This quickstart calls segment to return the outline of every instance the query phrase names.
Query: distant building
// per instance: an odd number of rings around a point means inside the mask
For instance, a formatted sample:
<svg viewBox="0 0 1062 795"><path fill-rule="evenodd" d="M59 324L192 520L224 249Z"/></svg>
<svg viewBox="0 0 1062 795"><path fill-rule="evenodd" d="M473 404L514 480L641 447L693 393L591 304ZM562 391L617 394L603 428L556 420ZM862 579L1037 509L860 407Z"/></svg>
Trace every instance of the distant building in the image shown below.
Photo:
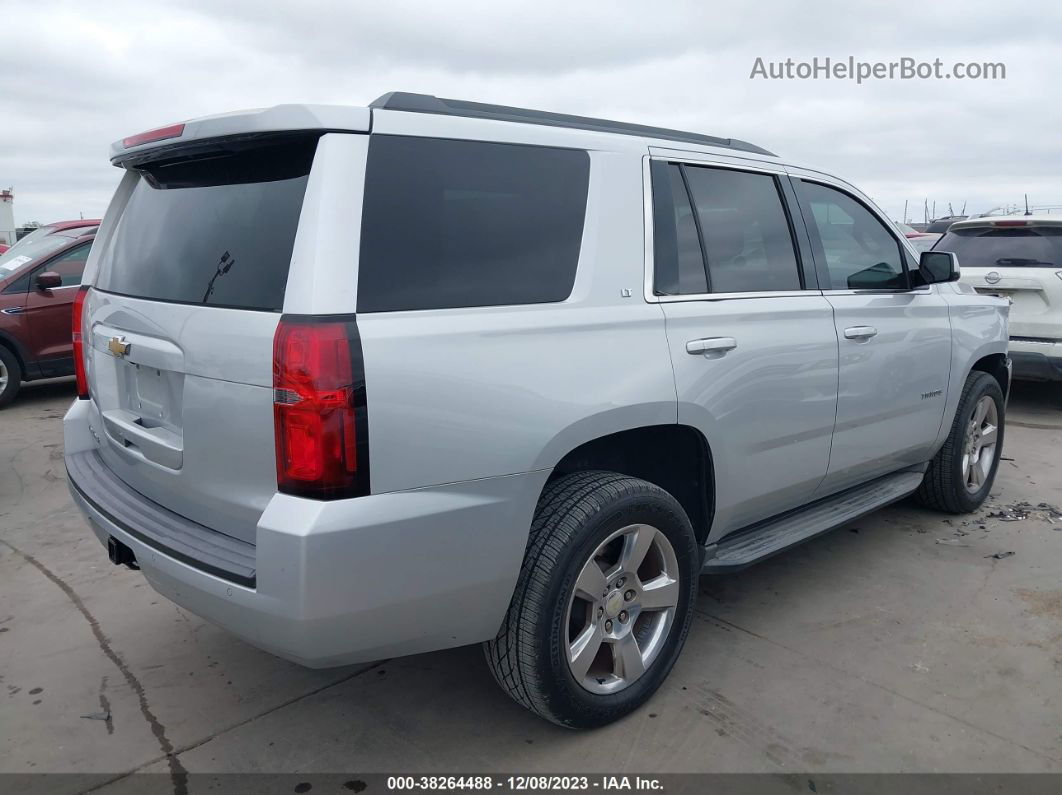
<svg viewBox="0 0 1062 795"><path fill-rule="evenodd" d="M12 188L0 190L0 244L11 246L17 241L16 228L14 221L14 210L13 206L14 198Z"/></svg>

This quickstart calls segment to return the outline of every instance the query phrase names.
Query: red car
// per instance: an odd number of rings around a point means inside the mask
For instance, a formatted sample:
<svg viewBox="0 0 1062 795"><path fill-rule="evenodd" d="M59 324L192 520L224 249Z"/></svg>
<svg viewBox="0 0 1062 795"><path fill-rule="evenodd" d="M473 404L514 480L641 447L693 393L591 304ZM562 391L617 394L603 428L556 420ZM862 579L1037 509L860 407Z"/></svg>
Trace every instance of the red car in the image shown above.
<svg viewBox="0 0 1062 795"><path fill-rule="evenodd" d="M73 305L97 227L82 221L72 226L50 225L46 234L32 233L0 256L0 407L7 405L16 396L22 381L73 374L71 319Z"/></svg>

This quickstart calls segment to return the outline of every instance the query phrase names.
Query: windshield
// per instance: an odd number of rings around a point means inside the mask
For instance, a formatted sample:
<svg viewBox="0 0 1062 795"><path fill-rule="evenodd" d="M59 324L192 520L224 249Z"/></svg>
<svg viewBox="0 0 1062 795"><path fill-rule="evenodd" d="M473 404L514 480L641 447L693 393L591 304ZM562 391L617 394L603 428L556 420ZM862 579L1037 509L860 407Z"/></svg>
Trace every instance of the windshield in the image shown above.
<svg viewBox="0 0 1062 795"><path fill-rule="evenodd" d="M25 265L70 243L73 238L60 233L46 234L31 240L30 238L38 234L43 228L24 238L6 252L0 255L0 278L8 276Z"/></svg>
<svg viewBox="0 0 1062 795"><path fill-rule="evenodd" d="M1062 262L1062 227L1024 227L1020 228L971 228L949 231L934 245L934 250L948 251L957 253L961 267L999 268L1004 267L1055 267Z"/></svg>
<svg viewBox="0 0 1062 795"><path fill-rule="evenodd" d="M47 235L52 231L51 227L42 226L27 234L20 239L15 243L9 247L6 253L17 251L21 252L24 247L33 242Z"/></svg>

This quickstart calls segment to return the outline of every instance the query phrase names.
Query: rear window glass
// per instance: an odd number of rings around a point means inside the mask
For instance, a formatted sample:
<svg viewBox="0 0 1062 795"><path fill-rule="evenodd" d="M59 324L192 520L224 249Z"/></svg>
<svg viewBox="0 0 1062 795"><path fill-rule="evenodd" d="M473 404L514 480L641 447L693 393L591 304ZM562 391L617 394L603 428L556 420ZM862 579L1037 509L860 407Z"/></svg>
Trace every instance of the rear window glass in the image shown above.
<svg viewBox="0 0 1062 795"><path fill-rule="evenodd" d="M195 158L142 165L140 179L119 222L112 243L102 258L97 288L115 293L160 301L274 311L281 310L300 212L317 138L303 138L247 148L206 153Z"/></svg>
<svg viewBox="0 0 1062 795"><path fill-rule="evenodd" d="M991 229L978 228L953 230L944 235L934 246L934 250L954 252L958 255L960 266L993 268L1006 267L1059 267L1062 262L1062 227L1036 227L1026 228L1015 227Z"/></svg>
<svg viewBox="0 0 1062 795"><path fill-rule="evenodd" d="M363 210L357 311L370 312L560 302L570 295L574 282L584 222L589 173L589 156L585 151L495 143L374 135L370 143Z"/></svg>

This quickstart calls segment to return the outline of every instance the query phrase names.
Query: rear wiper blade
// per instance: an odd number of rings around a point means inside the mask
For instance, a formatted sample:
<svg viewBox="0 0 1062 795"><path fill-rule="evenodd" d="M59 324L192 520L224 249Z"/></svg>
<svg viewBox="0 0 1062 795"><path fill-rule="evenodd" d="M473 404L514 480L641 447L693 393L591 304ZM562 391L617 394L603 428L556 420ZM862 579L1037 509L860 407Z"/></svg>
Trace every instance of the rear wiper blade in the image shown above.
<svg viewBox="0 0 1062 795"><path fill-rule="evenodd" d="M1001 258L996 260L996 264L1002 266L1044 266L1053 267L1055 263L1042 261L1034 259L1024 258Z"/></svg>

